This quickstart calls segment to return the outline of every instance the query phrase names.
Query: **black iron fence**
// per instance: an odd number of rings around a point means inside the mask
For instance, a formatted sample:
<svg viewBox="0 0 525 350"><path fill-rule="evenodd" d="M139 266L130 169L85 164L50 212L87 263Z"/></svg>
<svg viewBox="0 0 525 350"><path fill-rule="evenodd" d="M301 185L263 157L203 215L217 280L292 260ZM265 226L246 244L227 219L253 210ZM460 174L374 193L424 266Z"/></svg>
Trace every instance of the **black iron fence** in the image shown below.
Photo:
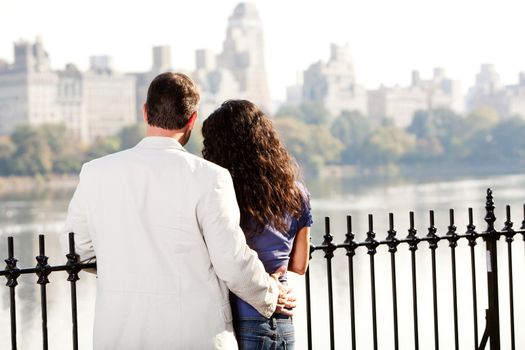
<svg viewBox="0 0 525 350"><path fill-rule="evenodd" d="M27 274L36 274L38 278L36 283L40 285L41 303L42 331L42 339L43 349L48 350L47 309L47 301L46 286L49 282L48 276L53 272L60 271L66 271L68 275L67 281L70 282L72 327L72 348L78 350L78 328L77 305L77 296L76 283L79 279L78 275L81 270L96 268L96 263L79 264L78 261L79 256L75 253L74 234L69 232L69 252L66 256L67 260L66 265L52 266L48 265L48 258L45 254L45 240L44 235L39 235L39 254L36 258L37 263L35 267L18 269L17 264L17 260L14 254L14 246L13 237L8 237L8 258L5 259L6 265L5 269L0 271L0 276L4 276L8 279L6 285L9 289L10 299L11 349L17 349L17 330L16 307L16 287L18 284L17 280L20 275Z"/></svg>
<svg viewBox="0 0 525 350"><path fill-rule="evenodd" d="M329 342L331 350L335 348L333 283L332 260L337 249L345 249L348 263L350 310L349 308L350 326L349 334L353 350L357 349L356 344L356 327L354 273L354 257L358 249L366 249L369 256L373 348L378 349L377 305L375 257L378 247L386 246L390 254L394 344L395 350L399 349L398 293L397 283L396 254L400 245L408 246L411 256L412 301L414 349L419 350L418 288L416 276L416 253L420 243L427 242L431 253L434 348L439 349L439 340L438 303L436 269L436 250L440 241L446 241L450 247L455 349L459 349L458 305L457 290L456 249L458 240L467 240L470 248L474 339L472 340L474 349L484 349L490 340L490 350L500 350L500 317L499 312L497 242L503 236L507 244L510 321L511 350L515 350L514 297L512 255L512 243L516 235L521 234L525 242L525 204L523 208L523 219L520 229L514 230L509 206L506 207L506 220L502 229L498 231L495 227L494 203L490 188L487 195L485 220L488 228L482 232L477 232L473 222L472 208L468 209L469 221L465 234L458 234L454 219L454 211L450 210L449 228L445 235L439 236L434 223L434 212L430 210L430 225L426 236L418 236L414 223L414 213L409 212L410 224L407 237L399 238L394 228L394 215L389 215L389 228L385 240L376 240L373 225L373 216L369 215L369 228L364 241L358 243L352 230L352 217L347 215L347 227L346 240L340 244L335 244L331 235L329 218L325 218L325 231L324 240L321 245L311 247L311 254L323 250L326 262L329 322ZM81 270L96 268L96 263L81 264L75 251L74 234L69 233L69 251L66 265L50 266L45 251L44 235L39 235L39 254L36 258L37 264L31 268L18 268L15 256L13 237L8 237L8 256L5 269L0 271L0 276L6 277L10 295L11 349L17 349L16 289L18 277L24 274L35 274L38 278L36 283L40 285L43 350L48 348L46 285L49 283L48 276L53 272L66 270L70 284L72 328L72 349L78 349L77 295L76 283L79 279L78 275ZM480 340L478 330L476 264L474 250L480 238L486 243L487 259L487 287L488 303L486 311L486 326ZM312 318L310 280L310 275L308 271L305 276L306 286L307 330L308 348L312 350Z"/></svg>
<svg viewBox="0 0 525 350"><path fill-rule="evenodd" d="M430 211L428 233L423 236L418 236L414 223L414 213L410 211L408 235L402 238L398 236L394 226L394 214L389 214L389 228L385 240L376 240L372 214L368 218L368 230L365 241L357 242L352 229L352 217L347 215L347 227L346 240L340 244L335 244L330 229L330 219L325 217L325 230L324 241L319 246L311 245L311 254L322 251L326 260L330 349L335 349L334 314L334 300L332 260L337 249L345 250L348 262L350 327L348 331L352 350L356 350L356 318L354 276L354 258L358 249L365 249L369 255L371 328L373 348L378 350L377 303L375 256L379 246L386 246L390 254L391 280L391 301L393 316L393 342L395 350L399 349L398 288L397 284L396 255L399 246L406 246L410 252L411 268L412 309L414 349L418 350L420 346L418 310L418 293L416 253L421 243L428 243L431 255L432 294L434 349L438 350L440 346L439 336L437 278L436 265L436 250L440 241L447 241L450 249L454 330L454 349L459 350L458 304L456 250L459 240L467 240L470 248L470 260L472 291L473 323L473 332L472 347L477 350L485 349L488 342L491 350L501 349L500 326L497 241L503 237L507 244L509 296L504 301L509 303L510 313L510 345L512 350L516 349L515 338L514 298L512 244L516 235L521 234L525 242L525 204L523 208L523 219L520 230L513 229L510 206L506 205L506 220L502 229L498 231L495 227L494 201L492 191L487 189L485 220L488 226L484 232L477 232L473 222L473 208L468 208L468 225L464 234L458 234L455 224L455 212L451 208L448 229L445 235L438 235L434 220L434 211ZM477 289L475 249L478 239L485 241L487 258L487 287L488 303L485 317L487 323L480 339L478 328L478 293ZM312 318L310 273L307 271L305 280L306 284L306 300L308 349L312 349Z"/></svg>

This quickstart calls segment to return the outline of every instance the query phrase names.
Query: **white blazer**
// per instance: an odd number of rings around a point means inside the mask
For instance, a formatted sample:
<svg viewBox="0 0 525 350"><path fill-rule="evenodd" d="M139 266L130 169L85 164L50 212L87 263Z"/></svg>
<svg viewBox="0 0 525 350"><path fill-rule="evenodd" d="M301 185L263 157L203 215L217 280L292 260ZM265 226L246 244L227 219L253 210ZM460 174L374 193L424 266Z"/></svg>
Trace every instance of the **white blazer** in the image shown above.
<svg viewBox="0 0 525 350"><path fill-rule="evenodd" d="M231 178L227 170L186 152L176 140L166 137L145 137L136 147L88 162L83 166L78 186L70 203L62 241L67 241L67 232L75 232L76 250L82 262L96 256L98 277L93 342L94 349L236 349L237 345L232 330L232 318L228 295L229 289L252 305L264 316L270 317L277 305L278 285L265 271L255 252L246 245L244 235L239 226L239 211Z"/></svg>

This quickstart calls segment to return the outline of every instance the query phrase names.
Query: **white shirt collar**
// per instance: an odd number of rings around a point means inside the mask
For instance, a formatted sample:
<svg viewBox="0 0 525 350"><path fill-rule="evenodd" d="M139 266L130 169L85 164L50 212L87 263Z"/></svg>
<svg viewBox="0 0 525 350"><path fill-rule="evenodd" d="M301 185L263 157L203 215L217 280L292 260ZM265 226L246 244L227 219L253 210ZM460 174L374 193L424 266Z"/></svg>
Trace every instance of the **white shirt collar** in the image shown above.
<svg viewBox="0 0 525 350"><path fill-rule="evenodd" d="M176 149L186 151L182 145L178 141L171 137L155 136L149 136L142 139L136 146L140 148L157 149Z"/></svg>

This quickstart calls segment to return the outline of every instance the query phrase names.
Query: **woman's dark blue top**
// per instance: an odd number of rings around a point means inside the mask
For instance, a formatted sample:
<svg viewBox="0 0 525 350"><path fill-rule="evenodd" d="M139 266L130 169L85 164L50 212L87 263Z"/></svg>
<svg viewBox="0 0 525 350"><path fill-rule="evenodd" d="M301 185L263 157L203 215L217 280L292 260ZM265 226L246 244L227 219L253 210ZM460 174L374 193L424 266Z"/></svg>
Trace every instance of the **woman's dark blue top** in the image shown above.
<svg viewBox="0 0 525 350"><path fill-rule="evenodd" d="M303 199L303 205L300 217L298 219L291 216L287 216L287 220L289 229L285 232L278 231L271 226L267 225L263 228L257 228L254 222L248 223L245 232L246 240L249 247L257 252L259 258L262 262L267 272L272 273L280 267L288 265L295 237L298 231L305 227L310 227L313 223L308 195L302 184L299 184L300 189L304 192ZM238 318L251 317L262 317L253 307L236 296L232 294L232 307ZM287 279L285 274L280 280L285 283Z"/></svg>

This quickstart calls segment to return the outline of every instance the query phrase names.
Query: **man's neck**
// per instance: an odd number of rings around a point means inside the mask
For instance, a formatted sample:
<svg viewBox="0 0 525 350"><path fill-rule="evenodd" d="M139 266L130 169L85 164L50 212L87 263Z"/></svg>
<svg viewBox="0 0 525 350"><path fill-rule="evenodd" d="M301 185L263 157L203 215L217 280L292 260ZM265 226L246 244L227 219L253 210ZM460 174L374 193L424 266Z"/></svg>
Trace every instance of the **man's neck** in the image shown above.
<svg viewBox="0 0 525 350"><path fill-rule="evenodd" d="M185 133L185 131L181 129L173 130L165 129L153 126L148 125L146 129L146 136L168 137L172 138L178 141L179 142L181 142L184 137Z"/></svg>

